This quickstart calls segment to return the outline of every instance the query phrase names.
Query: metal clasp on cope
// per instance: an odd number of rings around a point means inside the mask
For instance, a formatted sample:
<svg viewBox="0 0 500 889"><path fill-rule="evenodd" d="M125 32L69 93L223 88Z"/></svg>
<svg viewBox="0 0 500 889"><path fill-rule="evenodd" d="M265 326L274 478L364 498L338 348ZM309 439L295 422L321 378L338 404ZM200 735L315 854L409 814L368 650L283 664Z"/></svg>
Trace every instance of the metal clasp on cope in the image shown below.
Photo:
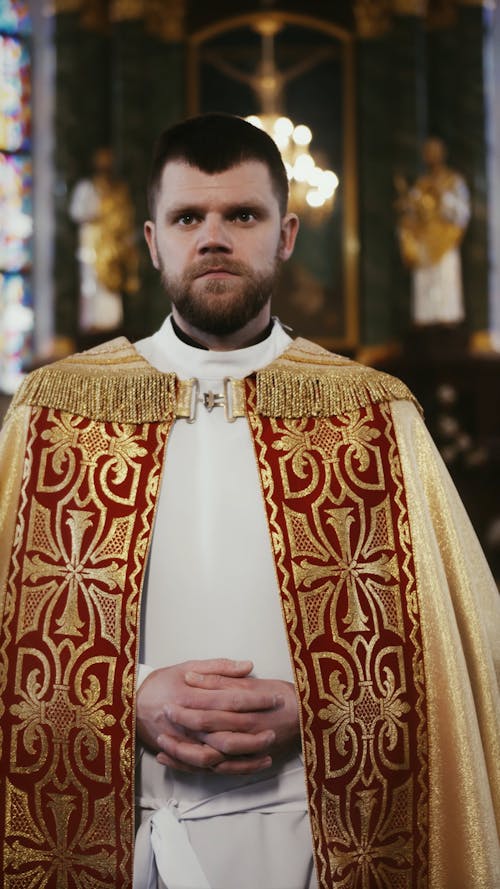
<svg viewBox="0 0 500 889"><path fill-rule="evenodd" d="M210 412L216 407L223 407L226 421L230 423L235 422L236 417L234 416L233 405L233 401L232 382L231 378L227 377L223 381L223 385L224 389L223 393L215 393L211 390L203 393L203 397L198 400L204 404L206 409Z"/></svg>
<svg viewBox="0 0 500 889"><path fill-rule="evenodd" d="M184 419L191 424L197 420L198 405L202 404L209 413L216 407L223 407L225 420L232 424L237 418L245 416L246 411L244 385L243 381L225 377L223 381L223 392L219 393L209 390L200 394L200 384L198 379L194 378L179 383L179 395L176 412L176 416Z"/></svg>

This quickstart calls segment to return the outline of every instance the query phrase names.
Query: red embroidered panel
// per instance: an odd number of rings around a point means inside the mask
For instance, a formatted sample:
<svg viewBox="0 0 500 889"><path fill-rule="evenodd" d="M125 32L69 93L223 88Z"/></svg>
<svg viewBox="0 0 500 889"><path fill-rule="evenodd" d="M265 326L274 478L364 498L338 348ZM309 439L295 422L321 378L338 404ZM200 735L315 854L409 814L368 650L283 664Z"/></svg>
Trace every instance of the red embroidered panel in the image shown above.
<svg viewBox="0 0 500 889"><path fill-rule="evenodd" d="M0 773L2 804L0 825L3 886L10 889L44 887L62 889L126 889L131 886L134 788L134 691L139 597L152 523L168 424L132 425L91 421L58 411L33 408L0 648Z"/></svg>
<svg viewBox="0 0 500 889"><path fill-rule="evenodd" d="M411 541L403 481L389 405L381 403L338 418L275 419L250 415L263 488L301 710L302 734L318 877L322 889L425 889L427 882L427 746L423 660ZM253 399L253 386L249 383L249 400Z"/></svg>

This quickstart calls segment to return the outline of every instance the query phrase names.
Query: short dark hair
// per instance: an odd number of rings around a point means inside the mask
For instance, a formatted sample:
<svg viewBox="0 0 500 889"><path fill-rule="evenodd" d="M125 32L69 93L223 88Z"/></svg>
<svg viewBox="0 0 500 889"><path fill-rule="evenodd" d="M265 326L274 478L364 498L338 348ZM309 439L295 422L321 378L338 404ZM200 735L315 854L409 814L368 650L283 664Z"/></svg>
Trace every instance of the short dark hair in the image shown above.
<svg viewBox="0 0 500 889"><path fill-rule="evenodd" d="M246 161L259 161L267 166L275 195L278 201L281 215L285 215L288 201L288 177L279 150L270 136L262 130L239 117L222 113L209 113L190 118L165 130L160 136L155 146L148 182L148 203L150 215L154 218L158 194L165 165L170 161L182 161L209 174L222 172Z"/></svg>

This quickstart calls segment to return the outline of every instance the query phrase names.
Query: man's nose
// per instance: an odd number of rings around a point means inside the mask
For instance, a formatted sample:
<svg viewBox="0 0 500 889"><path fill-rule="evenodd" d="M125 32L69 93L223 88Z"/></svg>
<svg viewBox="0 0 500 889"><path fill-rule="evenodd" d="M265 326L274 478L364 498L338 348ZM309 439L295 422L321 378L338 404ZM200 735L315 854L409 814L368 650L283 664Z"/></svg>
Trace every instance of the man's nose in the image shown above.
<svg viewBox="0 0 500 889"><path fill-rule="evenodd" d="M209 214L204 220L199 232L198 251L203 254L210 252L221 252L228 253L232 252L232 241L228 227L227 222L219 216Z"/></svg>

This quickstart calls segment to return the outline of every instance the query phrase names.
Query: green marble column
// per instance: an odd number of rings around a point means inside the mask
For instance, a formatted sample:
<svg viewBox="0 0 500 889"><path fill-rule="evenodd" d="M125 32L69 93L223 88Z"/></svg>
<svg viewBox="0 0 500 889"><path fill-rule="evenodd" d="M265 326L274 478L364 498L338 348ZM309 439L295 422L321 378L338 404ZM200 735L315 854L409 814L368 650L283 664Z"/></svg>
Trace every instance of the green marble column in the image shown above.
<svg viewBox="0 0 500 889"><path fill-rule="evenodd" d="M79 12L59 12L54 18L54 34L56 52L54 137L55 195L55 237L54 254L55 276L55 335L76 339L78 323L78 272L76 256L76 227L69 217L68 207L72 189L77 180L88 173L89 161L94 147L108 143L109 134L109 47L106 35L98 31L81 28Z"/></svg>
<svg viewBox="0 0 500 889"><path fill-rule="evenodd" d="M359 39L357 47L357 118L359 193L359 225L360 247L359 272L360 340L365 347L388 342L392 325L392 278L394 229L391 208L393 193L391 164L389 160L391 152L391 110L387 97L390 86L390 72L387 62L390 44L388 35Z"/></svg>
<svg viewBox="0 0 500 889"><path fill-rule="evenodd" d="M150 33L143 19L116 21L113 26L113 56L112 79L113 89L112 122L113 145L118 159L121 176L128 182L131 191L136 213L137 241L141 256L140 272L141 286L140 293L125 300L125 333L134 340L152 331L160 324L169 309L156 271L152 268L142 234L143 222L147 217L146 188L153 143L162 129L180 119L184 114L184 50L181 42L169 42Z"/></svg>
<svg viewBox="0 0 500 889"><path fill-rule="evenodd" d="M418 172L420 143L425 131L426 117L425 72L425 39L422 19L415 15L395 15L388 31L382 36L360 39L358 45L358 127L360 206L360 280L361 340L364 347L380 346L400 340L409 322L410 281L400 259L396 233L395 197L394 176L399 173L412 182Z"/></svg>
<svg viewBox="0 0 500 889"><path fill-rule="evenodd" d="M412 178L418 173L420 165L420 146L426 132L427 122L426 67L426 44L423 17L414 15L395 15L390 35L391 43L391 61L392 81L390 98L391 108L393 155L394 163Z"/></svg>
<svg viewBox="0 0 500 889"><path fill-rule="evenodd" d="M435 27L430 27L427 38L427 60L428 80L427 91L428 113L428 134L443 139L448 148L452 165L459 126L459 97L457 91L456 71L459 64L460 48L457 43L457 34L454 19Z"/></svg>
<svg viewBox="0 0 500 889"><path fill-rule="evenodd" d="M183 43L164 40L150 36L148 47L150 58L149 66L147 138L144 148L145 165L143 170L148 173L154 143L162 130L182 119L186 114L185 91L185 47ZM152 267L148 254L143 272L143 285L147 298L147 333L151 332L160 326L170 308L166 300L166 296L158 278L158 272Z"/></svg>
<svg viewBox="0 0 500 889"><path fill-rule="evenodd" d="M409 183L413 183L421 168L421 146L426 134L427 119L426 66L426 45L423 16L419 15L395 15L391 32L391 47L390 62L393 78L390 95L392 144L391 157L393 174L403 175ZM411 283L410 274L402 262L396 237L391 242L393 248L392 263L392 297L393 313L390 333L393 339L401 340L411 323ZM396 227L396 215L393 210L393 226Z"/></svg>

